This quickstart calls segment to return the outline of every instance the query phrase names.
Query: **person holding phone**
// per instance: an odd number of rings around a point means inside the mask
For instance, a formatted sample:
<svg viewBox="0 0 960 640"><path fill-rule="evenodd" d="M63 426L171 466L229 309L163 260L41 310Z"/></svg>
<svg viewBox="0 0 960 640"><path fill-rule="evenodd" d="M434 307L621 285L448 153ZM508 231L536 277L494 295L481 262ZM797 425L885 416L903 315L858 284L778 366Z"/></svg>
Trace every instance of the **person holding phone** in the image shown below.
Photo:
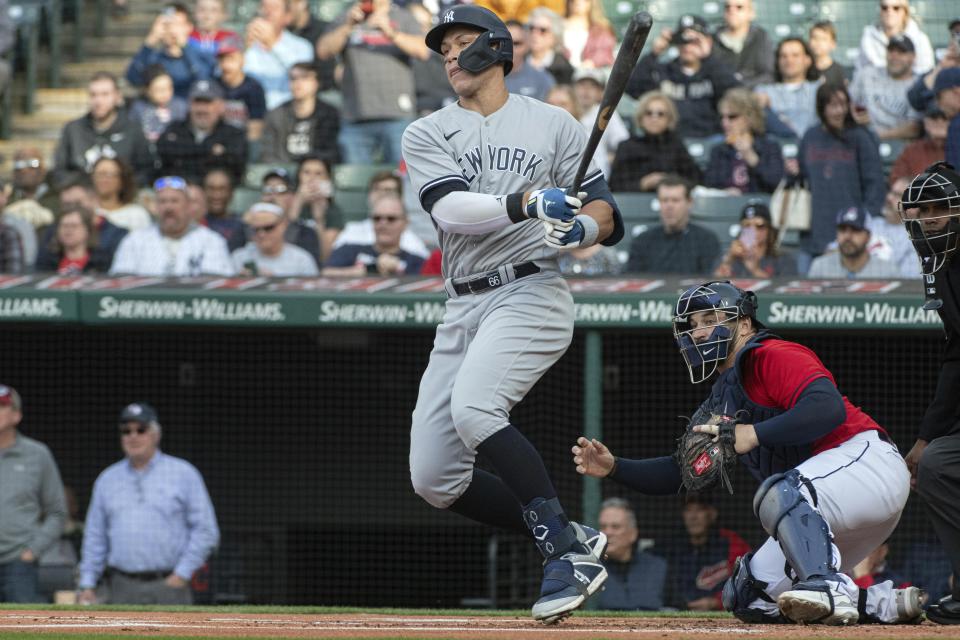
<svg viewBox="0 0 960 640"><path fill-rule="evenodd" d="M248 23L246 30L246 48L243 71L261 84L265 93L267 109L273 109L292 98L288 74L293 65L304 62L313 63L314 55L312 44L306 40L291 33L288 29L292 19L289 3L284 0L261 0L258 15Z"/></svg>
<svg viewBox="0 0 960 640"><path fill-rule="evenodd" d="M320 60L329 60L341 55L344 67L341 85L344 98L342 112L343 120L338 140L346 163L369 164L378 160L387 164L399 163L401 156L401 139L404 130L416 115L416 92L412 59L428 60L430 52L423 40L421 27L410 11L387 0L362 0L351 6L335 20L331 27L317 43L317 55Z"/></svg>
<svg viewBox="0 0 960 640"><path fill-rule="evenodd" d="M167 72L173 81L175 95L185 99L193 83L197 81L211 78L215 64L213 58L198 47L196 43L191 43L189 37L194 28L194 23L188 8L179 2L166 4L161 14L156 17L142 46L130 63L126 72L126 78L131 86L141 88L147 86L150 69L155 65L161 65Z"/></svg>
<svg viewBox="0 0 960 640"><path fill-rule="evenodd" d="M777 244L777 229L773 226L769 208L763 202L750 202L742 209L739 235L731 244L726 254L714 273L715 277L732 278L745 278L749 277L764 278L796 274L796 261L794 256L780 250Z"/></svg>

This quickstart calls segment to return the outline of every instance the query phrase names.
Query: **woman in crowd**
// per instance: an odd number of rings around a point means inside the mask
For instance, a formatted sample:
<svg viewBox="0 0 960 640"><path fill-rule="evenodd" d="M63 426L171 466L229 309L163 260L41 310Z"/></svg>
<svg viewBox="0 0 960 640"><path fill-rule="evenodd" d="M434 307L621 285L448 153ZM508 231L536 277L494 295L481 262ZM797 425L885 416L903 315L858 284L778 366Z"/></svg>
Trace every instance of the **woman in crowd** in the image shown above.
<svg viewBox="0 0 960 640"><path fill-rule="evenodd" d="M614 31L604 13L601 0L567 0L567 16L564 23L563 44L569 56L570 63L576 68L599 68L612 66L614 58L614 51L617 41Z"/></svg>
<svg viewBox="0 0 960 640"><path fill-rule="evenodd" d="M880 0L879 5L880 12L876 23L865 26L861 38L859 56L856 62L857 69L868 64L881 68L886 68L886 48L890 38L902 34L908 36L914 45L916 52L913 70L917 74L923 74L931 70L936 63L934 52L928 37L920 28L917 22L911 16L911 11L908 0Z"/></svg>
<svg viewBox="0 0 960 640"><path fill-rule="evenodd" d="M97 198L99 212L115 225L130 230L139 229L151 225L151 217L144 207L135 202L138 192L136 181L132 167L125 161L118 158L101 157L93 166L91 176Z"/></svg>
<svg viewBox="0 0 960 640"><path fill-rule="evenodd" d="M856 124L852 118L849 95L845 87L836 85L821 85L816 96L816 108L821 125L810 128L802 139L797 159L787 161L787 171L805 182L811 193L811 228L801 233L797 265L799 274L806 274L813 259L821 254L836 237L836 216L839 211L853 207L861 207L870 212L881 212L886 191L877 138L868 130Z"/></svg>
<svg viewBox="0 0 960 640"><path fill-rule="evenodd" d="M553 11L544 7L539 7L531 11L528 24L530 51L527 61L532 67L545 70L552 75L558 84L572 84L574 68L564 55L562 50L564 27L564 21L562 17Z"/></svg>
<svg viewBox="0 0 960 640"><path fill-rule="evenodd" d="M75 275L94 272L101 273L108 272L113 258L112 253L100 247L95 216L94 212L82 206L69 206L61 214L56 223L56 229L47 246L38 253L36 270L42 272L56 272L61 275Z"/></svg>
<svg viewBox="0 0 960 640"><path fill-rule="evenodd" d="M640 97L634 114L635 134L618 146L613 162L609 184L612 192L653 192L664 177L671 174L677 174L694 184L700 183L702 176L701 170L691 156L676 131L679 116L674 102L665 94L659 91L650 91Z"/></svg>
<svg viewBox="0 0 960 640"><path fill-rule="evenodd" d="M761 202L750 202L744 208L741 214L739 235L731 244L714 275L721 278L766 278L796 274L796 256L782 252L777 245L777 230L773 225L769 208Z"/></svg>
<svg viewBox="0 0 960 640"><path fill-rule="evenodd" d="M717 104L725 138L723 144L713 146L704 180L704 186L725 190L733 194L756 192L772 193L783 176L783 159L779 143L765 135L765 125L763 113L756 100L748 90L740 88L728 91Z"/></svg>

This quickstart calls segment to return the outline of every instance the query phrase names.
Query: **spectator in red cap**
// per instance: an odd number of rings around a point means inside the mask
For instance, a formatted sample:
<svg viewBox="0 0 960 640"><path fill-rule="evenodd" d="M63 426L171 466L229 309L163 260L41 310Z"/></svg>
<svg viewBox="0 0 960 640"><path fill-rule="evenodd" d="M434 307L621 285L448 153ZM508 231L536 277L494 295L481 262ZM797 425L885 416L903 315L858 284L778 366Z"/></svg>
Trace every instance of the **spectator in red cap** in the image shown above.
<svg viewBox="0 0 960 640"><path fill-rule="evenodd" d="M66 507L61 478L52 454L45 445L21 434L17 429L23 417L21 398L12 387L0 383L0 480L0 560L0 602L35 603L41 601L37 589L37 558L56 542L62 533L66 518Z"/></svg>
<svg viewBox="0 0 960 640"><path fill-rule="evenodd" d="M261 138L266 110L265 92L259 81L244 72L244 52L242 40L238 37L230 37L220 41L217 52L217 62L220 73L218 80L224 96L224 108L223 119L227 124L246 130L248 142L256 142ZM257 154L250 153L255 160Z"/></svg>

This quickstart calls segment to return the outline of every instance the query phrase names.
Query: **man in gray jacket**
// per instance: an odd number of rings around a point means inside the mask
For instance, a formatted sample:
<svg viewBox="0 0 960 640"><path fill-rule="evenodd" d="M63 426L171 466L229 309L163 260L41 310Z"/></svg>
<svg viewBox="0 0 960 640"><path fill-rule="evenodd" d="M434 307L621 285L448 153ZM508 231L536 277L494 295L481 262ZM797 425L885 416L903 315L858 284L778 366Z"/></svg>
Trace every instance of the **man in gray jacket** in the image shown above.
<svg viewBox="0 0 960 640"><path fill-rule="evenodd" d="M12 388L0 383L0 602L40 602L37 587L37 558L58 539L64 529L66 511L63 487L57 466L50 451L44 444L20 434L17 429L22 417L20 395Z"/></svg>

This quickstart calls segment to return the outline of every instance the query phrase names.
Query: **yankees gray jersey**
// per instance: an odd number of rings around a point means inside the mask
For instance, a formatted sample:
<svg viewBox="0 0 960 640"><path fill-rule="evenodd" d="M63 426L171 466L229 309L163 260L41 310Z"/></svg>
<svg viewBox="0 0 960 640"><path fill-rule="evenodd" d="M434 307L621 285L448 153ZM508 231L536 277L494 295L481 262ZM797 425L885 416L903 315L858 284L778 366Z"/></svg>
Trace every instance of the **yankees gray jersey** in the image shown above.
<svg viewBox="0 0 960 640"><path fill-rule="evenodd" d="M407 128L403 137L403 154L411 180L426 211L430 211L438 193L461 190L494 195L504 195L555 186L565 188L572 184L587 138L583 126L566 111L528 97L511 94L504 106L488 117L454 103L417 121ZM494 269L505 264L536 260L556 261L558 252L544 243L544 229L538 220L531 219L482 235L465 235L437 230L443 257L443 272L446 277L457 277ZM581 190L589 193L583 203L602 198L614 206L601 171L591 162Z"/></svg>

